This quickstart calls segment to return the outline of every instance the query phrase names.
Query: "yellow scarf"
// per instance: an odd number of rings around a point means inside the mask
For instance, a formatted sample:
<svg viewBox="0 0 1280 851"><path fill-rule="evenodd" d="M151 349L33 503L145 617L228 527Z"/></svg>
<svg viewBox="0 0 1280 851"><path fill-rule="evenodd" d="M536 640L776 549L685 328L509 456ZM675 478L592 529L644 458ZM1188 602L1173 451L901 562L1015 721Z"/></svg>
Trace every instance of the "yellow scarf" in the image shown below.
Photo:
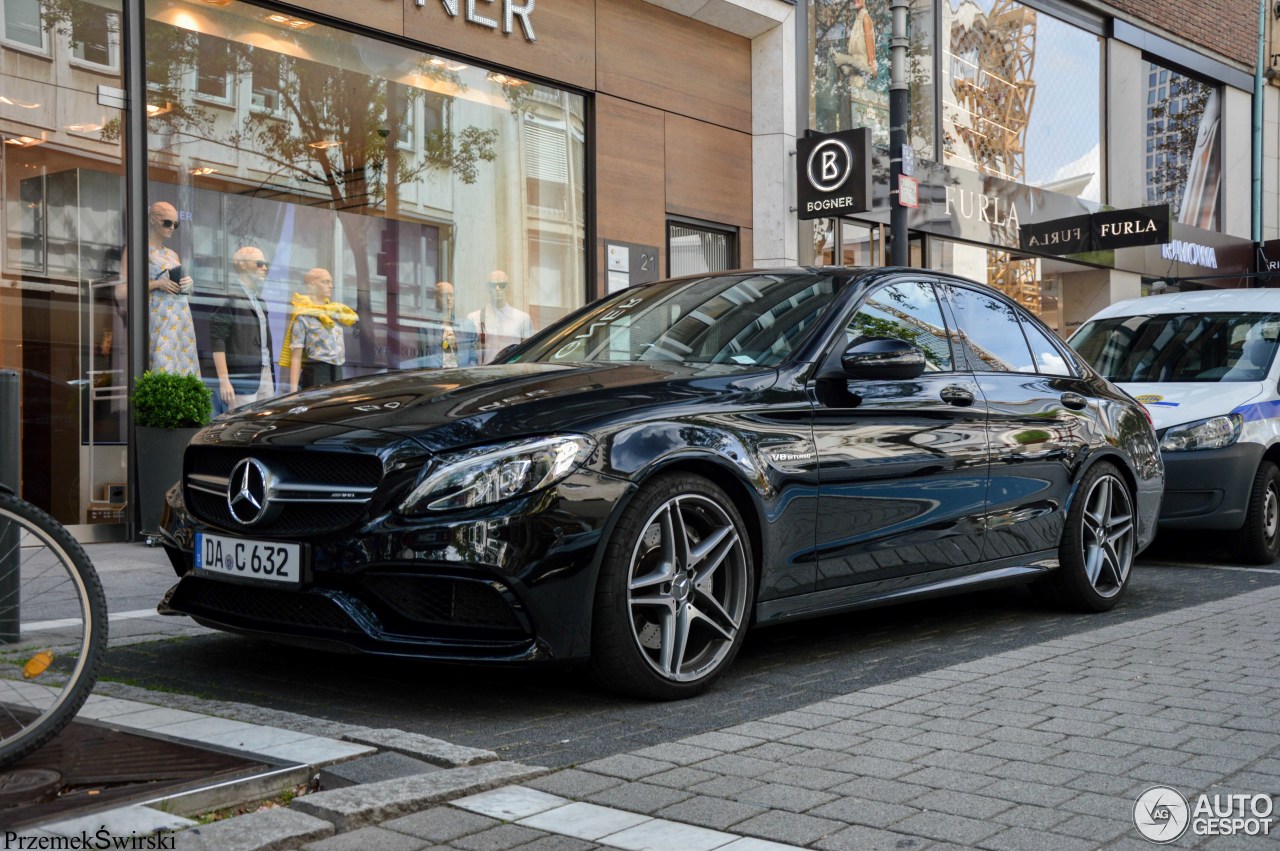
<svg viewBox="0 0 1280 851"><path fill-rule="evenodd" d="M295 293L291 303L291 310L279 361L280 366L287 367L291 366L292 350L292 336L296 320L302 316L314 316L326 329L334 327L335 321L347 326L352 326L359 318L354 310L340 303L330 301L323 303L314 302L307 294Z"/></svg>

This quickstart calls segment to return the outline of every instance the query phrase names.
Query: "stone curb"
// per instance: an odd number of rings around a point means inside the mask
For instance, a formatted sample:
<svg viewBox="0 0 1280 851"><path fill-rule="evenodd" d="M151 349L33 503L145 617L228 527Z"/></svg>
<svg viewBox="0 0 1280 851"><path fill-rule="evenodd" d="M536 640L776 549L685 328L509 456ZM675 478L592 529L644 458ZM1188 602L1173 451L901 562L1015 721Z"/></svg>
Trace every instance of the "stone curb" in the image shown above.
<svg viewBox="0 0 1280 851"><path fill-rule="evenodd" d="M295 799L290 805L292 809L327 820L341 833L419 811L432 804L527 780L549 773L549 769L507 762L493 762L475 766L468 766L321 792Z"/></svg>
<svg viewBox="0 0 1280 851"><path fill-rule="evenodd" d="M295 810L280 808L240 816L187 830L177 835L177 845L185 851L282 851L334 835L336 830L331 822Z"/></svg>
<svg viewBox="0 0 1280 851"><path fill-rule="evenodd" d="M360 731L345 734L341 738L352 743L374 746L381 750L392 751L446 768L452 768L498 761L498 755L492 751L451 744L446 741L419 734L406 732L393 728L374 729L366 728Z"/></svg>

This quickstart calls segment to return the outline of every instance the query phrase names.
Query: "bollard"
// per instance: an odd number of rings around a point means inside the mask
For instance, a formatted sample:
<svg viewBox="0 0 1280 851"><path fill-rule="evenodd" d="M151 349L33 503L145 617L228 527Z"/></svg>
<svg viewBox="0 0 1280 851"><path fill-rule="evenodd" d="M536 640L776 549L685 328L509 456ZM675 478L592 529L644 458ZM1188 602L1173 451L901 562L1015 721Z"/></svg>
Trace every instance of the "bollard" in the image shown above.
<svg viewBox="0 0 1280 851"><path fill-rule="evenodd" d="M6 487L15 495L20 494L20 416L19 399L20 377L16 371L5 369L0 371L0 486ZM0 527L0 643L12 643L20 640L20 575L20 529L13 523L3 523Z"/></svg>

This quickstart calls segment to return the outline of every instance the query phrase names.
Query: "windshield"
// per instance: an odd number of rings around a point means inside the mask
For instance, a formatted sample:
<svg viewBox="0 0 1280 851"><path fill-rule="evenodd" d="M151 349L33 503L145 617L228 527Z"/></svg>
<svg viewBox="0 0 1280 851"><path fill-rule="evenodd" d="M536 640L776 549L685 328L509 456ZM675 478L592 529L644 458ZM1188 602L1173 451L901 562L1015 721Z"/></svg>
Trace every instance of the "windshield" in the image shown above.
<svg viewBox="0 0 1280 851"><path fill-rule="evenodd" d="M1260 381L1267 375L1280 335L1280 313L1210 313L1189 314L1141 315L1110 318L1088 322L1071 338L1070 345L1106 378L1118 382L1239 382Z"/></svg>
<svg viewBox="0 0 1280 851"><path fill-rule="evenodd" d="M577 363L678 361L683 363L740 365L745 367L776 366L782 362L832 301L837 288L831 275L797 273L793 274L742 274L663 282L622 292L559 328L511 360L521 362Z"/></svg>

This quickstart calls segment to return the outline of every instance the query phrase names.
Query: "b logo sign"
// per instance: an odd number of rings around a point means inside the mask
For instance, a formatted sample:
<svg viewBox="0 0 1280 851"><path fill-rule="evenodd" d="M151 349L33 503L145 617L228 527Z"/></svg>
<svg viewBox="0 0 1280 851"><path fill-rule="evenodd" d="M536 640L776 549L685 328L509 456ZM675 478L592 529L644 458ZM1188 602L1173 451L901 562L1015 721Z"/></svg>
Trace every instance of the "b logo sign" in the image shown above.
<svg viewBox="0 0 1280 851"><path fill-rule="evenodd" d="M807 136L797 140L797 189L799 219L809 219L870 210L871 191L870 176L870 130L864 128L832 134Z"/></svg>
<svg viewBox="0 0 1280 851"><path fill-rule="evenodd" d="M807 169L809 180L812 186L822 192L832 192L839 188L849 177L852 169L852 155L847 145L839 139L826 139L815 147L808 159Z"/></svg>

